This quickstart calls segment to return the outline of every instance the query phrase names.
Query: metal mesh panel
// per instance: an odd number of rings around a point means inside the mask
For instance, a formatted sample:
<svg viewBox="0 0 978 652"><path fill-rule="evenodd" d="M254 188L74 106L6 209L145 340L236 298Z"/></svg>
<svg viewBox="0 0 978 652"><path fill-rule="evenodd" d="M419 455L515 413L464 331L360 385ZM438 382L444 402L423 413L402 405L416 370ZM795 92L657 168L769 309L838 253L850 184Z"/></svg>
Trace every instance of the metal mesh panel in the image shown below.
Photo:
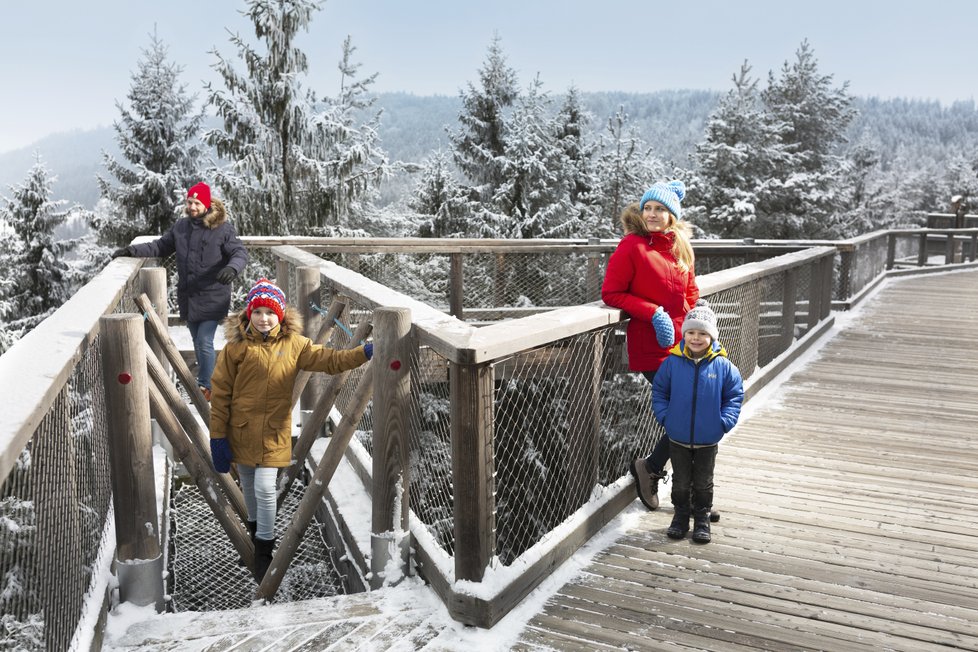
<svg viewBox="0 0 978 652"><path fill-rule="evenodd" d="M844 300L856 295L885 271L888 252L888 237L886 234L858 244L851 256L851 266L849 272L848 288L847 297L837 293L836 298Z"/></svg>
<svg viewBox="0 0 978 652"><path fill-rule="evenodd" d="M421 522L425 524L431 534L449 554L454 554L454 529L452 477L452 452L450 430L450 410L448 362L427 348L419 348L412 355L411 395L410 464L410 507Z"/></svg>
<svg viewBox="0 0 978 652"><path fill-rule="evenodd" d="M464 304L466 308L495 307L548 307L578 305L587 302L586 285L587 258L584 253L550 253L471 254L465 256L463 284L464 290Z"/></svg>
<svg viewBox="0 0 978 652"><path fill-rule="evenodd" d="M757 365L759 339L757 329L761 307L762 282L753 281L705 297L716 314L720 341L727 351L729 359L738 367L744 380L752 375Z"/></svg>
<svg viewBox="0 0 978 652"><path fill-rule="evenodd" d="M107 439L99 337L89 343L0 489L0 649L37 650L67 650L83 612L85 595L92 579L92 568L100 549L111 498L111 481ZM115 312L139 312L131 298L134 286L131 282Z"/></svg>
<svg viewBox="0 0 978 652"><path fill-rule="evenodd" d="M638 451L647 452L654 440L648 384L643 378L621 373L621 335L616 326L568 338L496 363L493 367L495 376L494 417L494 450L496 489L497 554L504 565L509 563L590 499L595 483L620 477ZM602 454L601 442L613 443L612 454ZM596 439L595 431L600 423L602 436Z"/></svg>
<svg viewBox="0 0 978 652"><path fill-rule="evenodd" d="M248 569L237 564L237 552L195 485L186 483L173 493L171 512L171 539L170 570L172 606L174 611L217 611L249 607L254 599L257 585ZM332 596L346 593L343 579L333 560L333 551L322 537L315 519L305 533L273 602L286 602ZM276 538L283 534L300 502L303 489L297 481L279 510L276 519Z"/></svg>

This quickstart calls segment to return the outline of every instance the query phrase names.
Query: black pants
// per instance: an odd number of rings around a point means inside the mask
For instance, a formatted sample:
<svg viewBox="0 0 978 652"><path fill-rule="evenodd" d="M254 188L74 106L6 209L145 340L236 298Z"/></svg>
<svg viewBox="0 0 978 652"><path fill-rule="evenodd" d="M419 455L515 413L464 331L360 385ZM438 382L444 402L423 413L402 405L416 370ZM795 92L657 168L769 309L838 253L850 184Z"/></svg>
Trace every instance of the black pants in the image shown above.
<svg viewBox="0 0 978 652"><path fill-rule="evenodd" d="M672 465L672 489L671 498L676 514L689 514L691 506L694 514L706 514L711 510L713 503L713 480L716 454L718 450L718 445L694 448L686 447L670 441L670 457Z"/></svg>

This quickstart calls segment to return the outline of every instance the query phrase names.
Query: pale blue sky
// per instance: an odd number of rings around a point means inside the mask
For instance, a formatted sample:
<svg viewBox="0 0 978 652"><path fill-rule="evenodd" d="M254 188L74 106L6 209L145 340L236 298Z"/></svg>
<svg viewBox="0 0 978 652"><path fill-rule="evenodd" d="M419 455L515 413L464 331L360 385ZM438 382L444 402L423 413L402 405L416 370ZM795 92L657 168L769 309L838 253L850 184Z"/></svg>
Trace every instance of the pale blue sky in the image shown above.
<svg viewBox="0 0 978 652"><path fill-rule="evenodd" d="M672 0L327 0L300 42L310 56L310 83L322 94L336 94L336 66L344 37L351 34L364 73L379 72L374 90L454 95L476 76L494 32L499 34L506 57L525 84L538 72L547 90L560 94L572 83L582 90L643 92L680 88L728 90L733 73L746 58L760 78L790 59L804 37L811 42L823 73L832 74L837 84L848 80L852 95L936 99L945 103L975 97L978 84L978 39L973 37L978 15L977 0L808 0ZM25 146L50 133L108 125L119 116L114 101L126 99L131 74L155 24L160 38L169 46L171 59L184 67L182 80L203 99L203 81L217 82L211 49L234 56L225 27L254 39L244 18L237 12L246 6L243 0L0 0L0 79L5 90L0 105L0 152Z"/></svg>

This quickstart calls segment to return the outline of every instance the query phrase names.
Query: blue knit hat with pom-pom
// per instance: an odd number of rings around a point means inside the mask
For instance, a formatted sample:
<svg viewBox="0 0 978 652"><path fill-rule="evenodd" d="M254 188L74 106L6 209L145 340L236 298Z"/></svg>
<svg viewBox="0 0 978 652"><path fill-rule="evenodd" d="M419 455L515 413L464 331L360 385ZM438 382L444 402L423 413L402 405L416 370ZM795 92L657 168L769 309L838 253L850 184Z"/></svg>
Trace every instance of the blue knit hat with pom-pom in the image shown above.
<svg viewBox="0 0 978 652"><path fill-rule="evenodd" d="M674 180L667 183L657 183L650 187L644 194L640 202L640 210L644 210L645 204L649 201L656 201L662 204L674 215L677 220L681 219L682 209L680 203L684 197L686 192L685 186L683 182L679 180Z"/></svg>

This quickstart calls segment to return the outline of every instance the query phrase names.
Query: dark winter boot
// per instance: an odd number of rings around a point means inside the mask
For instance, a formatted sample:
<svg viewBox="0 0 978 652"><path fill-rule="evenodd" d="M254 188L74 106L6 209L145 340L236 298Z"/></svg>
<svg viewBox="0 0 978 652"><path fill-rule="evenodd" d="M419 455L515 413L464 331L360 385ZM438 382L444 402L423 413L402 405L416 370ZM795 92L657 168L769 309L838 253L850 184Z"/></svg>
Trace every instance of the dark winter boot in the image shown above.
<svg viewBox="0 0 978 652"><path fill-rule="evenodd" d="M694 516L693 532L691 538L694 542L701 543L708 543L711 541L710 520L710 510L699 510Z"/></svg>
<svg viewBox="0 0 978 652"><path fill-rule="evenodd" d="M245 525L248 532L250 536L250 540L254 544L257 527L257 521L246 521ZM237 565L241 567L247 566L242 558L240 556L237 560Z"/></svg>
<svg viewBox="0 0 978 652"><path fill-rule="evenodd" d="M666 532L667 536L672 539L683 539L689 530L689 519L690 515L688 511L682 510L677 510L674 514L672 521Z"/></svg>
<svg viewBox="0 0 978 652"><path fill-rule="evenodd" d="M648 472L644 458L637 458L630 467L630 471L635 481L636 490L639 498L644 505L650 510L655 511L659 506L659 499L657 495L658 484L660 480L664 480L667 476L664 472L660 474L652 474Z"/></svg>
<svg viewBox="0 0 978 652"><path fill-rule="evenodd" d="M256 580L260 585L272 561L273 551L276 543L276 539L270 540L264 540L257 537L254 542L255 546L255 576Z"/></svg>

